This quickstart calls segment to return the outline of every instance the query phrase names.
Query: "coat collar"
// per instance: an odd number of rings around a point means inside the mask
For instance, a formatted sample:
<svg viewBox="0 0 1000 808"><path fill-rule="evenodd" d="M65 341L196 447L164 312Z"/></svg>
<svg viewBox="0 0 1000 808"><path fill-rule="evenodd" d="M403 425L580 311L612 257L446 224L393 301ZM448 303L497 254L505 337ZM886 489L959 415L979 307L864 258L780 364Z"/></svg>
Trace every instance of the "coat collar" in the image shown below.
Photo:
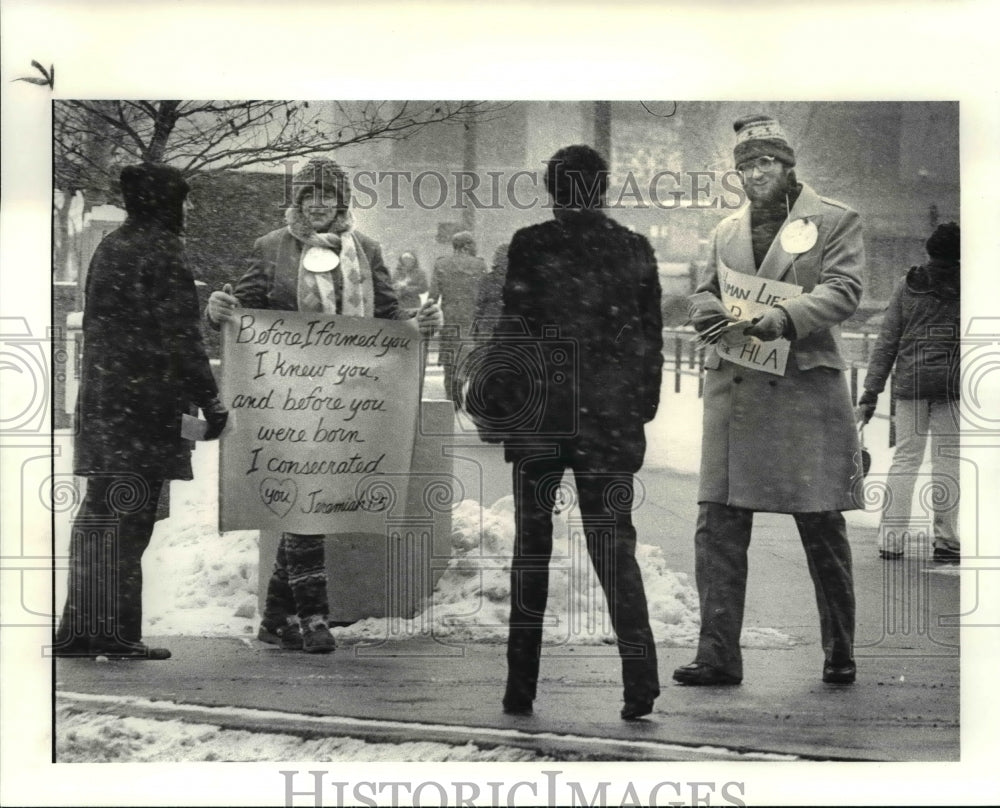
<svg viewBox="0 0 1000 808"><path fill-rule="evenodd" d="M748 203L737 215L736 225L723 249L723 262L734 270L775 280L781 280L792 264L793 255L784 250L780 242L781 234L788 222L806 218L818 225L824 208L821 198L809 185L802 183L802 189L788 217L773 241L759 269L754 264L751 228L750 206Z"/></svg>

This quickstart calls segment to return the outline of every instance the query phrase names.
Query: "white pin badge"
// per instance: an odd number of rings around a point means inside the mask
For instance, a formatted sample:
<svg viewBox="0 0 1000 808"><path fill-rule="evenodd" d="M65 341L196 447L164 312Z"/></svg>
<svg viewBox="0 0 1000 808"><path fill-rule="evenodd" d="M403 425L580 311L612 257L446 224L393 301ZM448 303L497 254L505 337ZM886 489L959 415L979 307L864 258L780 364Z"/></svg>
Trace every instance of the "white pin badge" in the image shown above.
<svg viewBox="0 0 1000 808"><path fill-rule="evenodd" d="M323 247L310 247L306 252L303 258L303 267L310 272L319 273L331 271L339 266L340 260L339 256L331 249Z"/></svg>
<svg viewBox="0 0 1000 808"><path fill-rule="evenodd" d="M814 223L805 219L798 219L787 224L781 232L780 241L781 246L787 253L795 255L807 252L815 245L818 237L818 229Z"/></svg>

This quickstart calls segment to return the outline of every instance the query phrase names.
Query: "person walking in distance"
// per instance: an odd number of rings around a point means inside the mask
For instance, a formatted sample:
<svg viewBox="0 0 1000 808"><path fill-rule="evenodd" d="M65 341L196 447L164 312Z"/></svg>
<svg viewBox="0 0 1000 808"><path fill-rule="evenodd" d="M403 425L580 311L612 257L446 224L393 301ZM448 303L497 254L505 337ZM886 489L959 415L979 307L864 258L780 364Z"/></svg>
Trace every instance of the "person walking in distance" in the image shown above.
<svg viewBox="0 0 1000 808"><path fill-rule="evenodd" d="M444 382L446 395L458 407L462 406L462 385L464 381L456 371L458 347L468 338L472 330L477 292L482 278L486 276L487 269L484 260L476 255L477 245L472 234L462 230L452 237L453 254L437 258L433 269L429 294L431 299L440 300L444 319L444 327L440 336L440 362L444 370Z"/></svg>
<svg viewBox="0 0 1000 808"><path fill-rule="evenodd" d="M931 444L931 482L936 491L933 501L933 561L947 563L961 560L958 524L959 481L960 317L961 308L960 227L953 222L938 226L925 243L930 261L912 268L894 288L868 367L858 411L865 424L874 416L878 398L893 370L892 393L895 403L896 446L888 477L888 494L879 527L879 553L884 560L902 559L908 539L916 535L910 524L913 493L929 435Z"/></svg>

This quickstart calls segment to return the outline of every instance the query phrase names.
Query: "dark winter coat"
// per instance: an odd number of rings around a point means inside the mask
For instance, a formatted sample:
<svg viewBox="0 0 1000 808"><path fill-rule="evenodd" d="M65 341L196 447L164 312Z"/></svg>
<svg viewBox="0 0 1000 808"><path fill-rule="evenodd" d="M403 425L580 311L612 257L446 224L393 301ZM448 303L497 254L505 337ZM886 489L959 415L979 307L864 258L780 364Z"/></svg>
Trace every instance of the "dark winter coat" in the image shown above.
<svg viewBox="0 0 1000 808"><path fill-rule="evenodd" d="M804 219L814 223L819 234L811 249L794 257L784 250L776 236L758 270L754 259L749 205L721 222L713 235L709 260L697 290L695 309L722 311L718 267L801 285L804 293L781 302L796 331L784 377L734 365L711 350L706 357L702 453L698 502L715 502L757 511L795 513L858 508L854 493L861 476L860 449L839 341L839 324L852 315L860 302L865 259L860 216L845 205L820 196L805 184L786 221Z"/></svg>
<svg viewBox="0 0 1000 808"><path fill-rule="evenodd" d="M193 444L181 437L181 415L208 403L217 396L217 388L202 341L197 296L180 235L187 185L176 171L161 165L123 171L123 191L129 218L100 243L89 266L85 290L82 369L76 416L79 427L74 456L75 472L80 475L133 472L157 479L192 479L190 454Z"/></svg>
<svg viewBox="0 0 1000 808"><path fill-rule="evenodd" d="M421 304L420 295L428 291L428 281L424 272L418 265L408 269L398 267L392 279L400 306L407 309L418 309Z"/></svg>
<svg viewBox="0 0 1000 808"><path fill-rule="evenodd" d="M474 316L476 297L480 280L486 275L486 266L483 258L462 254L455 254L438 258L433 269L430 287L430 295L433 299L439 296L445 325L453 331L457 327L460 337L466 337L470 332Z"/></svg>
<svg viewBox="0 0 1000 808"><path fill-rule="evenodd" d="M906 277L898 283L889 302L878 338L870 359L864 386L867 391L877 394L883 391L894 364L892 392L895 398L904 399L957 400L960 396L960 267L958 263L932 259L928 264L911 268Z"/></svg>
<svg viewBox="0 0 1000 808"><path fill-rule="evenodd" d="M500 324L490 350L518 349L506 384L497 391L522 428L505 441L505 457L510 462L552 444L573 467L584 470L635 472L641 467L645 451L644 424L652 420L658 408L662 365L661 293L655 256L649 242L598 211L561 211L556 219L517 231L510 245L508 271L503 293L504 317L518 319ZM519 321L528 339L517 336ZM492 367L503 367L502 356Z"/></svg>
<svg viewBox="0 0 1000 808"><path fill-rule="evenodd" d="M488 273L481 278L477 290L474 320L475 334L487 337L491 335L503 310L503 289L506 279L508 264L508 244L498 248L494 255L493 264Z"/></svg>
<svg viewBox="0 0 1000 808"><path fill-rule="evenodd" d="M250 308L293 311L298 309L299 266L303 244L285 227L264 235L255 242L249 269L238 281L234 293L243 307ZM384 319L409 319L415 312L400 306L378 242L355 230L349 237L355 238L357 249L364 252L371 269L374 299L374 317ZM339 272L332 272L338 311L340 307L343 283Z"/></svg>

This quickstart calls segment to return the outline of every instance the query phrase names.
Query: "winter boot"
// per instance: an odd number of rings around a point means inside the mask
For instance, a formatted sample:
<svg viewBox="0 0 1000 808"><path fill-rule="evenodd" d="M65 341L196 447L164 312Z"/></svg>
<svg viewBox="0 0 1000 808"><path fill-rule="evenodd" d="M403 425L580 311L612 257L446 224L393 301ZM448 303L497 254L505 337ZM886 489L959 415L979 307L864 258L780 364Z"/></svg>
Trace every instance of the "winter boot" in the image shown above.
<svg viewBox="0 0 1000 808"><path fill-rule="evenodd" d="M305 621L302 632L302 649L307 653L328 653L333 652L336 646L335 640L328 627L325 616L313 615Z"/></svg>
<svg viewBox="0 0 1000 808"><path fill-rule="evenodd" d="M301 650L303 646L303 636L299 622L293 618L288 618L284 625L272 625L266 621L262 622L258 632L257 639L263 642L279 646L285 650Z"/></svg>

